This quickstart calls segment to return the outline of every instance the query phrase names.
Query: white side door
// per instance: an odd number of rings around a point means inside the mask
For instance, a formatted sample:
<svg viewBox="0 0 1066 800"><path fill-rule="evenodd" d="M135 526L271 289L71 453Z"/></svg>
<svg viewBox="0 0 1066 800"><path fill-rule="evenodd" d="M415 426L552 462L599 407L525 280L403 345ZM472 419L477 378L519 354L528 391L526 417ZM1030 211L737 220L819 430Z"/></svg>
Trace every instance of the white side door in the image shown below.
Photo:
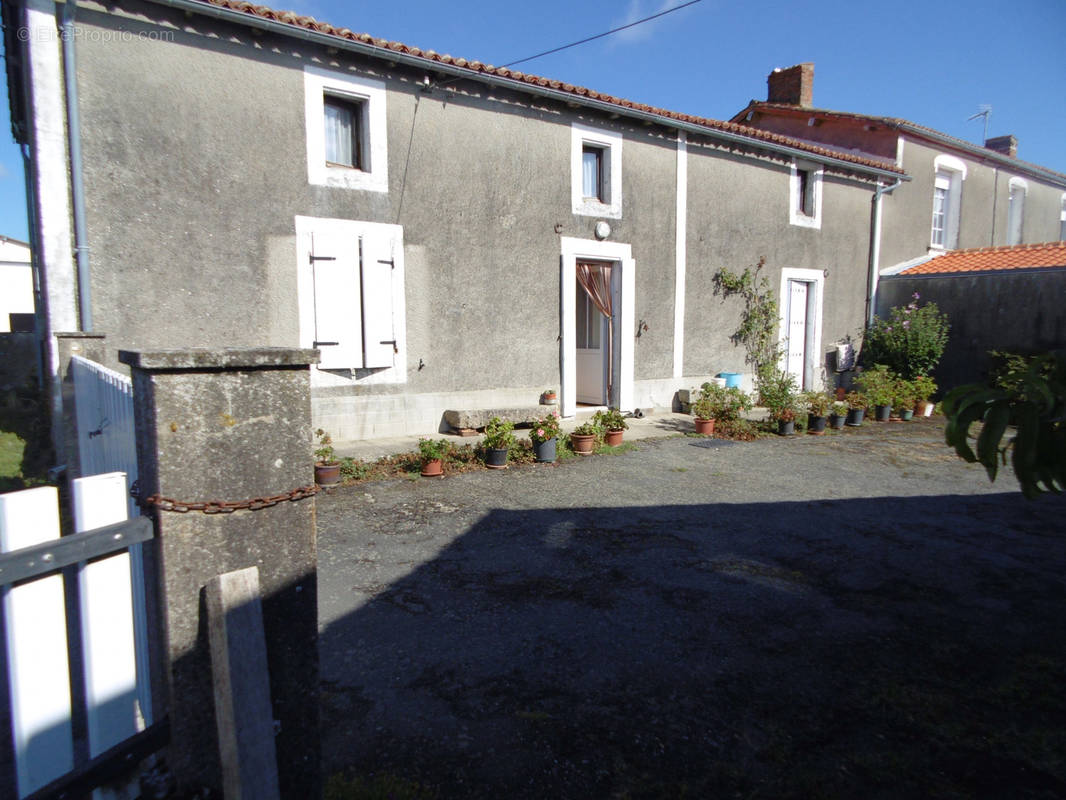
<svg viewBox="0 0 1066 800"><path fill-rule="evenodd" d="M788 337L786 344L786 371L796 377L797 387L805 388L805 374L807 327L808 283L801 281L789 280L787 325Z"/></svg>
<svg viewBox="0 0 1066 800"><path fill-rule="evenodd" d="M606 319L591 301L583 287L577 282L576 293L576 355L577 379L576 394L577 402L603 406L606 402Z"/></svg>

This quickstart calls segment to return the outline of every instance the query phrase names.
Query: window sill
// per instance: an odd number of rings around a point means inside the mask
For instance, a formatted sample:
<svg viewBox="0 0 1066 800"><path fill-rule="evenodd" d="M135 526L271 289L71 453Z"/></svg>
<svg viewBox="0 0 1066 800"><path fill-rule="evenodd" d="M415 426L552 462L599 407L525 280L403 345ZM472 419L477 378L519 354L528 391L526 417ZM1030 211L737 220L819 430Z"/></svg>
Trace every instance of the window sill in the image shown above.
<svg viewBox="0 0 1066 800"><path fill-rule="evenodd" d="M581 202L574 205L572 209L573 214L581 216L589 216L602 217L614 219L620 219L622 216L621 204L607 204L595 199L586 199Z"/></svg>

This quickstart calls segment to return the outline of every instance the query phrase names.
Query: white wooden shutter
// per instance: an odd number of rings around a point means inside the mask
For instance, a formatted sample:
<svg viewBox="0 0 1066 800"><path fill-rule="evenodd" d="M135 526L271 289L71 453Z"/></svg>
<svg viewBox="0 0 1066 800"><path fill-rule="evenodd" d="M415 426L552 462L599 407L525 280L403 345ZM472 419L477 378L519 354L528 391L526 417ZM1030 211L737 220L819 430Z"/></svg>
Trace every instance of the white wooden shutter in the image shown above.
<svg viewBox="0 0 1066 800"><path fill-rule="evenodd" d="M796 376L798 385L802 388L804 384L804 368L807 325L807 303L808 286L805 282L789 280L789 289L787 364L787 371Z"/></svg>
<svg viewBox="0 0 1066 800"><path fill-rule="evenodd" d="M362 304L359 267L360 245L359 237L330 230L317 230L312 234L311 267L314 290L314 341L312 346L318 348L321 354L319 365L321 369L338 369L359 368L364 366L362 343Z"/></svg>
<svg viewBox="0 0 1066 800"><path fill-rule="evenodd" d="M397 282L402 274L398 251L401 246L390 233L376 231L362 236L363 261L362 266L363 328L364 366L368 368L390 367L394 365L399 346L395 304Z"/></svg>

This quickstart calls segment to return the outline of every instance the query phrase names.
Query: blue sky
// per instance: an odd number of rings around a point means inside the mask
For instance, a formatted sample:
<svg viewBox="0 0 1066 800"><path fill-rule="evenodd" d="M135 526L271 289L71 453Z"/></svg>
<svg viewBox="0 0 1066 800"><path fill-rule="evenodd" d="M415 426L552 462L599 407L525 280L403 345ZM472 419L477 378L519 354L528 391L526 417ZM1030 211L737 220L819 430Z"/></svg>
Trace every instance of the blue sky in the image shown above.
<svg viewBox="0 0 1066 800"><path fill-rule="evenodd" d="M803 61L815 63L814 104L820 107L903 118L976 143L982 138L982 122L965 120L984 104L992 106L989 136L1013 133L1019 140L1019 157L1066 174L1066 2L1062 0L1021 0L1009 5L1001 0L899 0L893 3L865 4L849 0L814 0L806 3L778 0L705 0L645 25L516 68L669 109L726 120L753 99L765 99L767 72ZM291 9L357 31L499 66L550 48L590 36L679 4L684 0L539 0L535 4L490 0L348 0L280 0L271 7ZM11 138L5 96L0 113L0 234L26 238L21 157Z"/></svg>

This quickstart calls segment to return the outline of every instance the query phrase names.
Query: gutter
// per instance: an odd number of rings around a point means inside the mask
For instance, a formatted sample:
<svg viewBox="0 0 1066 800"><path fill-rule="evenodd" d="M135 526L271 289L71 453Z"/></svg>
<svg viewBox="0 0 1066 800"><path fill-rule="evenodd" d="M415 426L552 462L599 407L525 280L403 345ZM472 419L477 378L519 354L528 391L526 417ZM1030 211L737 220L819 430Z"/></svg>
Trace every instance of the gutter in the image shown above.
<svg viewBox="0 0 1066 800"><path fill-rule="evenodd" d="M81 331L88 332L93 330L90 276L89 252L85 219L84 183L82 174L83 162L81 147L80 120L77 95L74 20L78 0L66 0L63 8L60 29L63 53L63 77L67 114L73 220L74 224L74 245L78 282L78 307Z"/></svg>
<svg viewBox="0 0 1066 800"><path fill-rule="evenodd" d="M206 4L197 0L148 0L153 3L247 27L254 27L286 37L299 38L324 47L348 50L380 60L394 62L422 70L428 70L474 81L478 81L523 93L536 95L568 104L576 104L602 111L611 115L627 117L751 147L891 180L911 180L897 172L859 164L793 147L681 121L659 115L508 78L486 74L367 44L230 9Z"/></svg>
<svg viewBox="0 0 1066 800"><path fill-rule="evenodd" d="M872 327L876 313L876 299L879 277L879 270L882 216L882 196L891 192L901 184L903 179L899 178L895 183L889 186L883 186L879 183L875 190L872 200L872 220L869 263L868 288L866 302L866 328Z"/></svg>

